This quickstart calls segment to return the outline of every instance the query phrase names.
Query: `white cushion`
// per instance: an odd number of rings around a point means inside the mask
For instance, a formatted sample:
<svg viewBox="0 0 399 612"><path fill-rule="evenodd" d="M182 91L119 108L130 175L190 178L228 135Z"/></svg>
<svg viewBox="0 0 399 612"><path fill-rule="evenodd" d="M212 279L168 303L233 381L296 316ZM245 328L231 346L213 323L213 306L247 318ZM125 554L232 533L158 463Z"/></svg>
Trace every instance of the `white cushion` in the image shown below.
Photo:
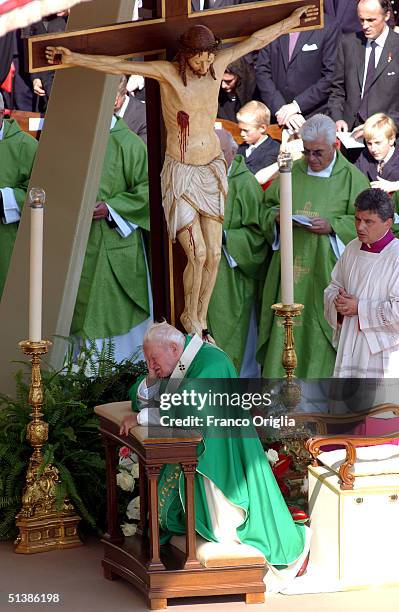
<svg viewBox="0 0 399 612"><path fill-rule="evenodd" d="M208 541L197 535L196 538L196 556L198 560L203 566L211 568L238 566L263 565L266 563L264 555L257 549L253 546L236 542L220 543ZM183 552L186 552L186 540L185 536L173 536L171 540L171 544Z"/></svg>
<svg viewBox="0 0 399 612"><path fill-rule="evenodd" d="M356 476L366 476L386 474L399 474L399 446L391 444L385 444L373 446L356 448L356 460L350 472ZM320 453L317 458L325 466L338 473L340 467L346 459L346 449L339 449Z"/></svg>

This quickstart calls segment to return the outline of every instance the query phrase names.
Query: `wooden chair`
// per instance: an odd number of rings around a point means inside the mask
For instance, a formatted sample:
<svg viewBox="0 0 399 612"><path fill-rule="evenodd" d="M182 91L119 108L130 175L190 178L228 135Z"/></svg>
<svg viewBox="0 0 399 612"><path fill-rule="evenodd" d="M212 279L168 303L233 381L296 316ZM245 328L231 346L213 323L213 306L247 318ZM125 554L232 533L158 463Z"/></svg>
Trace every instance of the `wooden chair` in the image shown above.
<svg viewBox="0 0 399 612"><path fill-rule="evenodd" d="M29 119L40 119L41 117L40 113L16 110L12 110L10 113L10 119L15 119L18 123L21 129L31 135L39 141L41 130L36 130L38 129L31 130L29 124Z"/></svg>
<svg viewBox="0 0 399 612"><path fill-rule="evenodd" d="M108 529L103 539L104 548L103 569L105 578L112 580L123 576L144 594L150 609L166 608L168 598L211 595L245 594L246 603L262 603L264 599L265 560L262 554L253 547L239 544L227 546L205 542L195 534L194 478L197 461L197 447L202 439L199 434L182 432L181 437L157 437L145 427L134 427L127 438L118 434L124 416L131 413L131 402L119 402L96 406L95 411L100 418L100 428L106 451ZM186 536L173 538L171 543L160 547L158 516L158 479L162 464L181 464L185 480ZM116 476L117 460L117 446L128 446L139 458L140 520L136 535L124 538L118 525Z"/></svg>
<svg viewBox="0 0 399 612"><path fill-rule="evenodd" d="M221 123L222 127L231 133L234 139L238 144L242 144L243 142L238 124L233 122L229 120L217 118L216 123ZM282 136L281 137L282 132L281 128L277 125L269 125L267 129L267 134L272 138L277 141L281 142Z"/></svg>

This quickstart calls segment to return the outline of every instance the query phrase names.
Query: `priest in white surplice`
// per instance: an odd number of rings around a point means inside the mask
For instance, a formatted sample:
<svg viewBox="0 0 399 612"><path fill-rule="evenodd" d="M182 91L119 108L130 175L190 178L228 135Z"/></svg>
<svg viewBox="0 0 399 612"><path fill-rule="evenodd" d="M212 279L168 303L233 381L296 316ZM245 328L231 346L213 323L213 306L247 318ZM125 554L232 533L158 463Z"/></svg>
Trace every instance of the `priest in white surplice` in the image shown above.
<svg viewBox="0 0 399 612"><path fill-rule="evenodd" d="M324 291L325 317L334 330L333 340L337 349L337 355L334 373L334 377L357 378L375 378L398 377L399 373L399 240L395 238L391 230L394 214L394 209L391 198L380 189L368 189L359 194L355 202L355 221L358 238L350 242L333 269L331 283Z"/></svg>

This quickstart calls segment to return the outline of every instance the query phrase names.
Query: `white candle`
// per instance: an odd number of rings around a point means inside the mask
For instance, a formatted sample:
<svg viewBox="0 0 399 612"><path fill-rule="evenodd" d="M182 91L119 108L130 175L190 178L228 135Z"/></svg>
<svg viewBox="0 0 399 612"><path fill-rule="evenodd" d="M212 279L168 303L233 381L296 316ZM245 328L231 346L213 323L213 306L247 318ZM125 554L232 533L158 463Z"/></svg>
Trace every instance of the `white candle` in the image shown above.
<svg viewBox="0 0 399 612"><path fill-rule="evenodd" d="M281 300L283 305L292 305L294 301L293 259L293 241L292 218L292 156L288 153L281 153L278 160L280 175L280 245L281 267Z"/></svg>
<svg viewBox="0 0 399 612"><path fill-rule="evenodd" d="M45 194L43 190L39 189L31 189L29 193L31 212L30 247L30 279L29 302L29 340L32 342L40 342L42 333L42 280L43 258L43 207L45 199Z"/></svg>

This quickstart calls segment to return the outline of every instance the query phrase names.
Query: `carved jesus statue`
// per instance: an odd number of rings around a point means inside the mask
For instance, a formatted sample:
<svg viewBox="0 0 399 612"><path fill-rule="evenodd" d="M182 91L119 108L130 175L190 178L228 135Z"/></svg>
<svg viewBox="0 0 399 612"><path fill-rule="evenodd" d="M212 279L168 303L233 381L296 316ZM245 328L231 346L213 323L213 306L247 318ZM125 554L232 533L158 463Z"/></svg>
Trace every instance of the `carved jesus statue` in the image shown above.
<svg viewBox="0 0 399 612"><path fill-rule="evenodd" d="M227 180L226 165L214 127L217 114L219 89L227 65L249 52L260 49L280 36L299 26L301 16L306 14L305 21L314 21L318 14L317 6L311 5L296 9L287 19L257 31L244 41L230 47L219 50L220 42L206 26L198 25L190 28L179 38L179 50L175 61L132 62L109 56L78 54L64 47L46 47L46 59L51 64L59 63L86 67L112 74L139 74L159 81L163 116L167 134L166 154L161 179L164 211L170 239L180 241L188 260L183 276L185 306L180 320L188 333L196 333L205 340L212 341L207 331L207 310L216 279L221 252L224 204L227 193Z"/></svg>

